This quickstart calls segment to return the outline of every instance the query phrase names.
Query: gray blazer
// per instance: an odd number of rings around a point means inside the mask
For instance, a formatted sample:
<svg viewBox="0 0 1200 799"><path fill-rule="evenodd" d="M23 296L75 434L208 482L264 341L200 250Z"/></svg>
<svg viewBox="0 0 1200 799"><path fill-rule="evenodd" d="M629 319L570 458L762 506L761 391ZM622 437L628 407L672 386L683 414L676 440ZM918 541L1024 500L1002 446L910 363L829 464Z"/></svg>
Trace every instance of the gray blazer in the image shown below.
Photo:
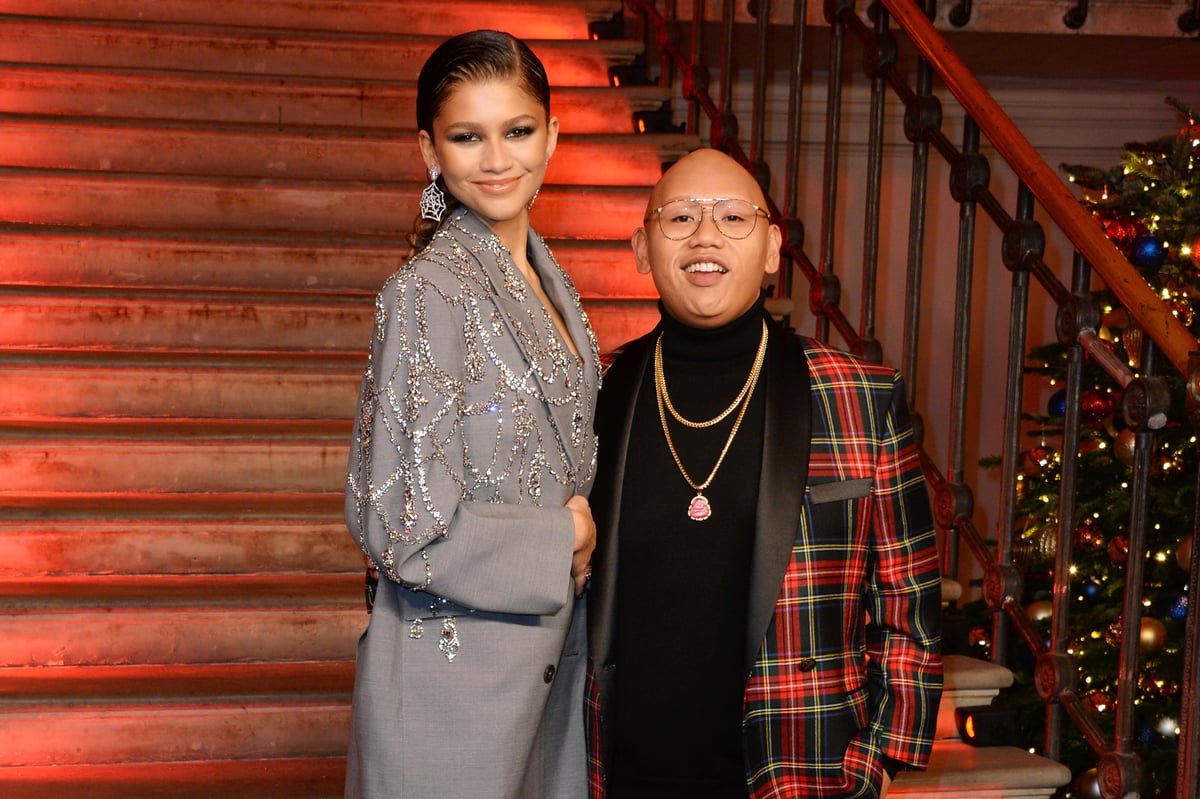
<svg viewBox="0 0 1200 799"><path fill-rule="evenodd" d="M548 295L561 314L582 357L574 357L499 240L469 212L460 208L447 220L430 245L389 279L378 296L370 360L364 375L350 456L346 496L346 524L381 576L372 616L358 646L346 797L569 799L586 795L582 709L586 651L584 600L574 601L570 572L574 528L565 500L589 492L595 469L594 404L599 382L598 347L574 286L537 235L530 234L529 255Z"/></svg>

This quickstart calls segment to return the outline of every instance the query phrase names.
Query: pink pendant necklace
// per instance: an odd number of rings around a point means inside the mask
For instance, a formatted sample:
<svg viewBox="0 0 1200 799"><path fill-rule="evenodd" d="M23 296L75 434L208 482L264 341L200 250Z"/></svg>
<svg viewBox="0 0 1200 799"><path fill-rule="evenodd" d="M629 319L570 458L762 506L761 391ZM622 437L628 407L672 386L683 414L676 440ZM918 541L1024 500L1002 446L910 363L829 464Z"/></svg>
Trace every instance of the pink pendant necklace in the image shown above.
<svg viewBox="0 0 1200 799"><path fill-rule="evenodd" d="M697 494L689 501L687 516L694 521L705 521L712 516L712 505L703 492L713 481L741 425L755 388L765 356L768 329L764 320L760 343L746 383L732 404L716 418L702 422L694 422L683 418L670 402L662 362L662 334L657 340L654 358L655 393L662 428L667 445L676 465L684 479ZM708 427L722 420L740 403L738 412L731 430L712 470L702 483L696 483L683 465L672 440L667 418L667 410L678 421L687 427L697 428Z"/></svg>

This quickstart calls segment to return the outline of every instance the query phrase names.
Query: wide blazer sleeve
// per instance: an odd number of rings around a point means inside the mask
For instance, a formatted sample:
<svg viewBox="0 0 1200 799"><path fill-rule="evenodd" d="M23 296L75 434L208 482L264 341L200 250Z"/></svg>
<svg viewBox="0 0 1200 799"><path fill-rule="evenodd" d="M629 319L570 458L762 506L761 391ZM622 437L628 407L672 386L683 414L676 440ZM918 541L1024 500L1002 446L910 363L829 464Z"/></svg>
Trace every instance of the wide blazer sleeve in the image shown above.
<svg viewBox="0 0 1200 799"><path fill-rule="evenodd" d="M573 597L570 567L573 545L573 520L563 503L576 491L586 492L594 450L588 415L586 436L572 436L555 424L553 403L572 401L566 386L542 386L531 366L530 340L512 335L513 322L524 331L522 320L541 310L535 297L502 303L492 284L505 278L497 266L498 248L479 247L479 237L450 225L426 250L391 277L378 295L370 358L363 377L350 455L345 520L363 551L386 578L473 610L525 614L552 614ZM457 220L462 226L481 225L469 216ZM594 391L595 383L589 380L574 391ZM590 398L580 404L590 415Z"/></svg>

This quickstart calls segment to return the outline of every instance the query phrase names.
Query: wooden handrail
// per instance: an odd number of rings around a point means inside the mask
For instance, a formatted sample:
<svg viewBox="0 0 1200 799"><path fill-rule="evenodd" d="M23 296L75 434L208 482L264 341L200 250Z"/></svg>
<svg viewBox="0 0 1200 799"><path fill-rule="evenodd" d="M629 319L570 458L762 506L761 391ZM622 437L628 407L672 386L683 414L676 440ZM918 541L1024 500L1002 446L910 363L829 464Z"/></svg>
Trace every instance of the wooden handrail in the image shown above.
<svg viewBox="0 0 1200 799"><path fill-rule="evenodd" d="M939 75L954 96L1016 173L1129 312L1139 323L1181 375L1188 376L1188 355L1200 346L1185 325L1175 317L1154 291L1108 238L1063 182L1026 139L918 6L910 0L882 0L892 16Z"/></svg>

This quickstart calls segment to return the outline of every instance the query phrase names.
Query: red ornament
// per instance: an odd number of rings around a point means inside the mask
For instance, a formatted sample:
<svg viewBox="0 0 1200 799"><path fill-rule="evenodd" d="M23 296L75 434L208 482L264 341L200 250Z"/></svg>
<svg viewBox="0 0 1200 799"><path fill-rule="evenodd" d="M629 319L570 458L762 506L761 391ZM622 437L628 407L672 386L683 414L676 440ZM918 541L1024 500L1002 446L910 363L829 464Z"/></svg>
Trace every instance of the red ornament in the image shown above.
<svg viewBox="0 0 1200 799"><path fill-rule="evenodd" d="M1194 310L1190 301L1184 297L1179 296L1171 298L1168 302L1168 305L1175 316L1186 326L1190 327L1194 320Z"/></svg>
<svg viewBox="0 0 1200 799"><path fill-rule="evenodd" d="M1102 692L1096 691L1085 695L1083 702L1085 707L1096 713L1101 713L1113 710L1115 705L1112 699Z"/></svg>
<svg viewBox="0 0 1200 799"><path fill-rule="evenodd" d="M1135 434L1130 428L1125 428L1118 433L1114 442L1114 454L1118 461L1128 466L1132 465L1134 457L1136 438Z"/></svg>
<svg viewBox="0 0 1200 799"><path fill-rule="evenodd" d="M1186 571L1190 570L1190 564L1192 555L1193 539L1192 535L1189 533L1182 538L1176 552L1176 559L1179 566Z"/></svg>
<svg viewBox="0 0 1200 799"><path fill-rule="evenodd" d="M1103 634L1105 640L1110 646L1119 647L1122 639L1122 615L1117 615L1106 627Z"/></svg>
<svg viewBox="0 0 1200 799"><path fill-rule="evenodd" d="M1200 235L1196 235L1198 236L1190 243L1191 257L1192 264L1196 269L1200 270Z"/></svg>
<svg viewBox="0 0 1200 799"><path fill-rule="evenodd" d="M1083 550L1091 550L1096 548L1103 544L1104 537L1092 519L1088 518L1083 520L1080 524L1076 526L1073 532L1073 544L1076 549Z"/></svg>
<svg viewBox="0 0 1200 799"><path fill-rule="evenodd" d="M1139 220L1131 218L1124 219L1115 219L1104 227L1104 232L1122 252L1127 252L1130 245L1134 239L1146 233L1146 225Z"/></svg>
<svg viewBox="0 0 1200 799"><path fill-rule="evenodd" d="M990 647L991 643L991 627L971 627L971 632L967 632L967 643L972 645L972 647Z"/></svg>
<svg viewBox="0 0 1200 799"><path fill-rule="evenodd" d="M1121 534L1113 538L1109 543L1107 549L1110 559L1114 565L1124 565L1128 560L1129 543L1127 535Z"/></svg>
<svg viewBox="0 0 1200 799"><path fill-rule="evenodd" d="M1035 476L1054 463L1058 463L1058 454L1053 448L1045 446L1033 447L1025 453L1023 461L1022 468L1026 475Z"/></svg>
<svg viewBox="0 0 1200 799"><path fill-rule="evenodd" d="M1111 414L1115 405L1115 401L1111 393L1094 388L1089 388L1082 391L1081 402L1081 413L1083 421L1092 426L1098 426L1105 418Z"/></svg>
<svg viewBox="0 0 1200 799"><path fill-rule="evenodd" d="M1180 687L1178 682L1156 671L1149 671L1142 674L1138 677L1137 685L1140 691L1153 697L1171 697L1179 693Z"/></svg>

